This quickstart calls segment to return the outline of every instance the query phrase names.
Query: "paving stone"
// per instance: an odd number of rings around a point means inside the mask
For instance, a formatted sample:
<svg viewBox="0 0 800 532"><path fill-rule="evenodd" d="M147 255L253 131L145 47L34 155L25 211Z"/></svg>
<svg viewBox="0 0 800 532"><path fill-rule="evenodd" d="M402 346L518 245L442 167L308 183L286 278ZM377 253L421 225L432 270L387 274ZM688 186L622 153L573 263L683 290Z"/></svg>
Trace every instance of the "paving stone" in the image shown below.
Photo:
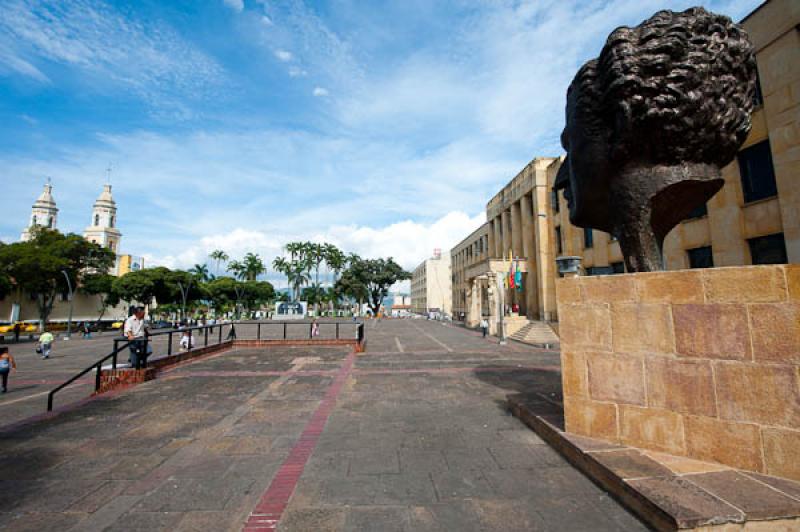
<svg viewBox="0 0 800 532"><path fill-rule="evenodd" d="M409 530L410 523L407 510L405 506L395 507L385 507L353 507L348 509L346 513L345 524L340 530L358 532L366 532L370 531L381 532L403 532Z"/></svg>
<svg viewBox="0 0 800 532"><path fill-rule="evenodd" d="M36 512L22 514L0 513L0 530L5 530L19 532L61 532L76 526L85 519L85 514L79 513L63 513L59 512L49 513L45 513Z"/></svg>
<svg viewBox="0 0 800 532"><path fill-rule="evenodd" d="M299 508L292 508L287 512L281 522L281 531L290 532L303 532L308 531L331 532L339 531L343 529L345 525L345 516L346 512L345 508L326 508L303 507Z"/></svg>
<svg viewBox="0 0 800 532"><path fill-rule="evenodd" d="M769 518L790 517L800 515L800 502L776 491L765 484L734 471L722 471L720 472L698 474L687 477L690 481L735 507L743 511L748 519L756 520Z"/></svg>
<svg viewBox="0 0 800 532"><path fill-rule="evenodd" d="M798 482L787 479L750 472L747 472L746 475L756 479L800 501L800 482Z"/></svg>
<svg viewBox="0 0 800 532"><path fill-rule="evenodd" d="M539 468L549 466L563 466L567 464L565 460L558 453L548 446L537 445L527 446L504 444L496 444L489 448L491 454L502 469L531 468Z"/></svg>
<svg viewBox="0 0 800 532"><path fill-rule="evenodd" d="M170 512L130 512L121 517L120 520L112 526L105 529L108 532L116 531L137 532L172 531L182 518L182 514Z"/></svg>
<svg viewBox="0 0 800 532"><path fill-rule="evenodd" d="M437 502L435 489L428 474L409 474L405 473L394 475L382 475L378 477L380 481L378 490L374 495L374 504L385 505L423 505Z"/></svg>
<svg viewBox="0 0 800 532"><path fill-rule="evenodd" d="M481 471L471 470L467 471L439 473L431 473L431 478L435 487L438 500L443 501L450 499L475 498L490 498L494 496L495 492L492 486Z"/></svg>
<svg viewBox="0 0 800 532"><path fill-rule="evenodd" d="M414 450L401 448L398 452L400 463L400 471L405 473L443 472L448 470L448 465L445 459L444 454L440 451L428 451Z"/></svg>
<svg viewBox="0 0 800 532"><path fill-rule="evenodd" d="M349 475L376 475L390 473L400 473L400 468L397 450L393 448L383 449L367 449L355 454L350 460Z"/></svg>

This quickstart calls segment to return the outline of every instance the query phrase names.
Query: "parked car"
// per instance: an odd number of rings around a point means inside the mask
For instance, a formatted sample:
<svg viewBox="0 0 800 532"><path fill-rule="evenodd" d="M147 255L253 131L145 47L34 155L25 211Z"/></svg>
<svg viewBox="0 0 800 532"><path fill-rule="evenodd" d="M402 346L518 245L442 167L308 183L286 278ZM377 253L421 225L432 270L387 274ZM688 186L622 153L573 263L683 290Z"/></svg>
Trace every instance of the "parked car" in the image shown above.
<svg viewBox="0 0 800 532"><path fill-rule="evenodd" d="M124 321L117 321L112 323L110 328L113 330L118 330L122 328L124 324Z"/></svg>
<svg viewBox="0 0 800 532"><path fill-rule="evenodd" d="M36 332L38 329L37 325L29 323L23 322L15 322L20 324L21 327L20 330L21 333L27 333ZM15 324L9 324L0 326L0 333L13 333L14 328Z"/></svg>
<svg viewBox="0 0 800 532"><path fill-rule="evenodd" d="M150 328L153 329L159 329L172 328L172 323L166 320L159 320L152 323L151 322Z"/></svg>

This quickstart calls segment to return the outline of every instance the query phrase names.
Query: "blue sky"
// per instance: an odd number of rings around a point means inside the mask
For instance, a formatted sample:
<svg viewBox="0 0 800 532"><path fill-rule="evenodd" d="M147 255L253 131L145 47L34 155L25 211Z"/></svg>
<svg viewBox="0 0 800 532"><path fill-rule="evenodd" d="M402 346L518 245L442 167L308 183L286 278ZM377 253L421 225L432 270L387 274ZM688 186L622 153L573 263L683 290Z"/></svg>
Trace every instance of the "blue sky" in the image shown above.
<svg viewBox="0 0 800 532"><path fill-rule="evenodd" d="M252 250L270 259L291 239L324 239L367 256L394 256L409 269L438 247L448 249L481 223L486 201L534 156L558 156L565 89L580 64L598 53L607 34L617 26L636 24L660 8L685 9L695 1L613 0L605 3L556 0L412 0L396 1L140 0L105 2L99 0L43 1L4 0L0 18L0 173L3 177L0 240L16 240L28 218L30 208L47 175L53 180L61 230L80 231L89 223L91 204L102 188L109 163L122 233L122 250L168 266L185 267L204 261L209 250L222 247L235 257ZM715 0L704 5L739 20L760 4L758 0Z"/></svg>

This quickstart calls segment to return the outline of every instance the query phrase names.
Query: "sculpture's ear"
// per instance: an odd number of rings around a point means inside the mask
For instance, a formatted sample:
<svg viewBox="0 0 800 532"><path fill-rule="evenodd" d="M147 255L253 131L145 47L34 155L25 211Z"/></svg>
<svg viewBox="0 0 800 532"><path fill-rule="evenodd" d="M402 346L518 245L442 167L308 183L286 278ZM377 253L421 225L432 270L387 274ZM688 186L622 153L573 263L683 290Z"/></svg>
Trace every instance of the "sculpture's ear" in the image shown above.
<svg viewBox="0 0 800 532"><path fill-rule="evenodd" d="M633 112L629 101L617 101L612 108L613 115L607 122L610 126L607 131L607 144L609 148L609 160L613 160L629 156L631 151L630 142L630 132L632 128Z"/></svg>

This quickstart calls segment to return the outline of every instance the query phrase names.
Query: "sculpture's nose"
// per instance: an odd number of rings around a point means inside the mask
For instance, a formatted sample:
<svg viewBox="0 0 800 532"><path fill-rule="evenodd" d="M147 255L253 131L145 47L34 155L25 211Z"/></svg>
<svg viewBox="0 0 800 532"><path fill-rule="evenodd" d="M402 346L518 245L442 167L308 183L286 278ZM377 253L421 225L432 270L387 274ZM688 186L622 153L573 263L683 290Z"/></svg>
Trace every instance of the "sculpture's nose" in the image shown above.
<svg viewBox="0 0 800 532"><path fill-rule="evenodd" d="M554 190L565 189L569 189L570 185L569 176L569 156L567 156L561 165L558 171L554 184Z"/></svg>

